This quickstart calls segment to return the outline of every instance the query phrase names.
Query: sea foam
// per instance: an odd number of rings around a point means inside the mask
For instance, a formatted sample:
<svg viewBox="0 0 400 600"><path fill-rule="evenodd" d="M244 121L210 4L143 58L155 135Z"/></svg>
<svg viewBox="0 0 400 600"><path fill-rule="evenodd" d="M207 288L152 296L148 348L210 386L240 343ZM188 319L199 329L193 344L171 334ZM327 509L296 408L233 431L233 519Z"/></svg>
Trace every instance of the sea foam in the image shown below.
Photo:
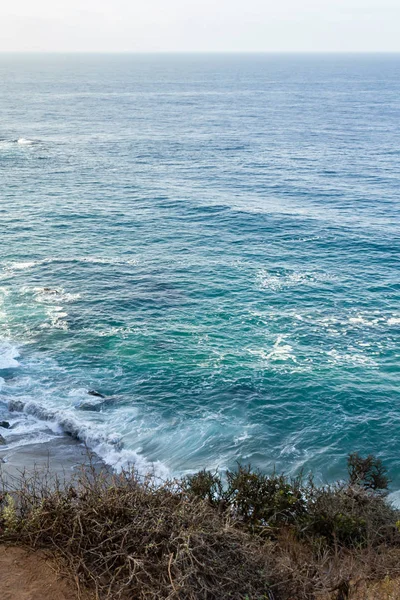
<svg viewBox="0 0 400 600"><path fill-rule="evenodd" d="M0 344L0 370L4 370L16 368L20 366L19 362L16 360L20 355L18 349L14 346L8 343Z"/></svg>
<svg viewBox="0 0 400 600"><path fill-rule="evenodd" d="M108 465L118 472L126 468L135 467L140 474L154 473L158 477L165 479L169 474L168 468L159 461L151 462L135 450L124 448L120 435L107 431L103 426L87 424L75 415L73 410L65 409L58 410L47 408L33 400L25 402L20 400L14 401L8 401L8 407L11 412L20 412L34 417L40 421L44 421L55 432L68 434L77 440L82 442L93 451Z"/></svg>
<svg viewBox="0 0 400 600"><path fill-rule="evenodd" d="M19 138L17 141L18 144L23 145L31 145L35 142L34 141L29 139L23 138Z"/></svg>

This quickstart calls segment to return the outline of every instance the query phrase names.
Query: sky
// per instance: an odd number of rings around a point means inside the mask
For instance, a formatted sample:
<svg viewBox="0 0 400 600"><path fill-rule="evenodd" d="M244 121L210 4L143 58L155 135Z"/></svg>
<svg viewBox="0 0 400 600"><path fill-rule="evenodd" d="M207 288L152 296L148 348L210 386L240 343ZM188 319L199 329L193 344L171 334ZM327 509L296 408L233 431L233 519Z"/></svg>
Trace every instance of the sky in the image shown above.
<svg viewBox="0 0 400 600"><path fill-rule="evenodd" d="M239 52L395 52L400 51L400 0L33 0L0 1L0 51L115 52L182 52L189 51L212 52L216 51Z"/></svg>

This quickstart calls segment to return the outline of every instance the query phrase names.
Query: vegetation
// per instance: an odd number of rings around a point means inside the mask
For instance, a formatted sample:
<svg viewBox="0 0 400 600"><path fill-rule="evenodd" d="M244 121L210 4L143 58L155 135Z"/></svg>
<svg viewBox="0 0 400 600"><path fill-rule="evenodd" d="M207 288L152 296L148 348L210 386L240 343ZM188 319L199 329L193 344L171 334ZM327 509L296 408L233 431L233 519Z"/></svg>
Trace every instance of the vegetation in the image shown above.
<svg viewBox="0 0 400 600"><path fill-rule="evenodd" d="M41 473L25 474L13 485L4 482L1 500L1 540L52 551L73 575L79 587L91 591L98 600L125 599L236 600L304 600L322 597L343 600L356 588L368 581L387 581L400 575L400 515L385 498L389 479L381 462L372 456L365 458L353 453L348 460L349 480L324 487L317 486L311 478L290 478L274 473L269 476L242 465L224 475L203 471L184 479L160 483L153 475L143 479L133 470L115 476L87 466L73 482L63 483Z"/></svg>

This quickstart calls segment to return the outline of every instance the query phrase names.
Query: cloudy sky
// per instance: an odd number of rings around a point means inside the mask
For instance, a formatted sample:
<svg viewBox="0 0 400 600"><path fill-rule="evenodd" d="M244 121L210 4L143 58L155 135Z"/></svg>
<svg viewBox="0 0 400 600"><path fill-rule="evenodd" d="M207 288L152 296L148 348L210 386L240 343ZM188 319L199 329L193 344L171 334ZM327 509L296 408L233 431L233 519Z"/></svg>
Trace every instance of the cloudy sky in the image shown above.
<svg viewBox="0 0 400 600"><path fill-rule="evenodd" d="M33 0L14 0L0 2L0 51L271 51L400 51L400 0Z"/></svg>

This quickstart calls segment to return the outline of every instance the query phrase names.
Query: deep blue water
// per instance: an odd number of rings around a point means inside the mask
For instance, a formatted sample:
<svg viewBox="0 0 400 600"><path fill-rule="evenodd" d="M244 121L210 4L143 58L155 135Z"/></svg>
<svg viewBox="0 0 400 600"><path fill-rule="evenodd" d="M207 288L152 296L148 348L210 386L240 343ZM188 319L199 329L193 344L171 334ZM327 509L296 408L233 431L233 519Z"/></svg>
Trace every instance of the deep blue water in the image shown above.
<svg viewBox="0 0 400 600"><path fill-rule="evenodd" d="M263 469L312 470L325 481L343 475L348 451L376 452L390 468L395 487L399 487L400 413L399 374L400 309L400 56L138 55L0 55L0 362L2 414L9 416L7 405L26 412L14 414L17 432L9 444L45 440L61 431L56 424L79 435L116 467L136 459L141 469L154 461L163 472L180 473L203 467L228 467L241 459ZM107 401L86 394L91 388L105 394Z"/></svg>

